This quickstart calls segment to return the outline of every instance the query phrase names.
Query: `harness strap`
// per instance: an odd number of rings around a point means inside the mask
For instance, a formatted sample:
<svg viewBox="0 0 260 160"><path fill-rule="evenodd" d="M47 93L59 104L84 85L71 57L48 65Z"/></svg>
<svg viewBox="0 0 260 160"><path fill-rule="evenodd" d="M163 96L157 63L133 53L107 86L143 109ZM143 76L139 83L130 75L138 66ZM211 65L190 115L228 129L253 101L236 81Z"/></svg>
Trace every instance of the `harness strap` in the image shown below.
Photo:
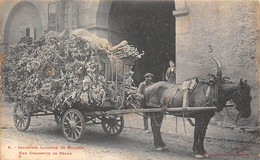
<svg viewBox="0 0 260 160"><path fill-rule="evenodd" d="M195 126L195 125L190 118L186 118L190 124L191 126Z"/></svg>
<svg viewBox="0 0 260 160"><path fill-rule="evenodd" d="M166 96L168 95L171 90L175 85L172 85L167 91L164 97L163 102L166 100ZM173 98L169 101L168 105L171 104L171 103L173 100L175 96L179 89L179 87L175 92Z"/></svg>
<svg viewBox="0 0 260 160"><path fill-rule="evenodd" d="M212 86L208 86L207 90L206 91L206 98L208 99L210 95L211 87Z"/></svg>
<svg viewBox="0 0 260 160"><path fill-rule="evenodd" d="M183 102L182 107L184 108L189 106L189 89L185 89L183 92Z"/></svg>
<svg viewBox="0 0 260 160"><path fill-rule="evenodd" d="M215 87L212 86L208 86L206 93L207 104L208 103L210 105L214 105L214 102L216 102L217 104L218 100L218 86L214 86ZM213 89L211 88L213 87ZM213 90L213 92L211 91Z"/></svg>

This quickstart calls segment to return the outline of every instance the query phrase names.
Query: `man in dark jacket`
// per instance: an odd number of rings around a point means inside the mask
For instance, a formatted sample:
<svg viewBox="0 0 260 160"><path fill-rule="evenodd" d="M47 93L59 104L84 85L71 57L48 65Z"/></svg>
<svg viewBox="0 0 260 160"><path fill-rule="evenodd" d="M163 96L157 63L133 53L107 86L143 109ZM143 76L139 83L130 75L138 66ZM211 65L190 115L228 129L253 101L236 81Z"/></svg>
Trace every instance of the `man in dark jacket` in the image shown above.
<svg viewBox="0 0 260 160"><path fill-rule="evenodd" d="M171 66L167 69L165 77L167 82L168 81L170 83L176 84L176 80L175 69L175 65L173 61L171 61L173 60L169 61L169 66Z"/></svg>
<svg viewBox="0 0 260 160"><path fill-rule="evenodd" d="M138 90L138 94L139 92L142 96L143 95L146 88L153 84L152 80L151 82L153 75L152 73L147 73L144 75L145 81L141 82L139 85ZM143 114L144 128L146 133L149 133L148 121L148 117L147 113L145 113Z"/></svg>

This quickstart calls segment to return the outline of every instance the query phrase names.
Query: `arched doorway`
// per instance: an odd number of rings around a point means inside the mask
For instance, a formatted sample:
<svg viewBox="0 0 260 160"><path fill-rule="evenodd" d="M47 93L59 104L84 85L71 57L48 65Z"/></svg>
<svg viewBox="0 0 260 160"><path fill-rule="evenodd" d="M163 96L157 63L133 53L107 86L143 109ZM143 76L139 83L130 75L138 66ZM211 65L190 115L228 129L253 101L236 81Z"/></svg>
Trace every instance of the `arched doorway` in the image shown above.
<svg viewBox="0 0 260 160"><path fill-rule="evenodd" d="M117 0L112 2L109 17L109 28L110 33L109 38L110 42L114 45L122 41L122 40L126 40L132 45L136 47L140 52L144 51L145 55L135 64L134 69L135 72L134 77L136 84L138 84L143 80L143 76L146 72L150 72L155 74L154 81L158 81L163 80L164 75L168 66L168 60L175 60L175 17L171 14L174 9L174 1L123 1Z"/></svg>
<svg viewBox="0 0 260 160"><path fill-rule="evenodd" d="M37 7L32 3L34 2L25 1L21 1L11 7L10 13L9 13L5 23L4 30L4 35L3 37L5 45L4 50L6 54L8 51L8 45L17 44L19 41L21 37L28 36L33 37L31 38L36 39L43 35L44 31L42 21L42 14L40 17L40 14L39 7Z"/></svg>

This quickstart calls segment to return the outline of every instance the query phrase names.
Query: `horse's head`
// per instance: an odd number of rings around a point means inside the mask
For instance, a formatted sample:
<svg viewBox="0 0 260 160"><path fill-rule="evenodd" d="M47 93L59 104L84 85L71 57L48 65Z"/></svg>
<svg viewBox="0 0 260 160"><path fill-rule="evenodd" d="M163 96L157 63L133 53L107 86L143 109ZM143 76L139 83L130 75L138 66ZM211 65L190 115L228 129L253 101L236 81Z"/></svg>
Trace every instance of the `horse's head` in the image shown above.
<svg viewBox="0 0 260 160"><path fill-rule="evenodd" d="M241 78L239 85L235 87L235 90L232 95L226 95L227 97L231 96L231 98L236 105L235 108L239 111L239 115L243 118L248 118L251 114L251 100L250 87L247 83L247 79L243 82ZM216 58L212 57L211 57L215 62L217 66L216 78L216 82L219 84L223 84L224 76L222 79L222 68L220 63ZM228 93L230 92L225 92Z"/></svg>
<svg viewBox="0 0 260 160"><path fill-rule="evenodd" d="M251 114L251 103L250 105L252 98L250 92L251 87L247 84L247 80L246 79L243 83L242 78L239 83L237 88L233 93L233 94L231 98L232 100L235 104L235 106L242 118L248 118Z"/></svg>

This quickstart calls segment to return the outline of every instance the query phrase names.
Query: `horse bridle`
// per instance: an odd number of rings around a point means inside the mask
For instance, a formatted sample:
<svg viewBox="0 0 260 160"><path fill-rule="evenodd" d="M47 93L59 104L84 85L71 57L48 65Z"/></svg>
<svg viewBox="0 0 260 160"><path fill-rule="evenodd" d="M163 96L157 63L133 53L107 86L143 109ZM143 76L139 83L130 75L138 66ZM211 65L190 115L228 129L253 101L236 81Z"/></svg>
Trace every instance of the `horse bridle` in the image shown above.
<svg viewBox="0 0 260 160"><path fill-rule="evenodd" d="M230 118L231 119L236 122L233 123L236 124L236 123L240 118L241 120L241 115L240 110L241 112L241 107L236 105L233 101L232 99L233 99L238 96L241 101L241 98L242 92L240 86L238 86L238 87L234 93L232 95L230 100L229 100L232 106L234 106L239 112L235 121L230 115L227 109L226 110L228 114L228 115ZM250 94L249 96L251 99L251 94L249 93Z"/></svg>
<svg viewBox="0 0 260 160"><path fill-rule="evenodd" d="M240 111L237 115L235 120L230 114L226 106L226 111L228 115L231 120L235 121L234 124L236 124L236 123L241 117ZM230 104L236 108L238 111L237 106L232 100L231 100L229 100Z"/></svg>

